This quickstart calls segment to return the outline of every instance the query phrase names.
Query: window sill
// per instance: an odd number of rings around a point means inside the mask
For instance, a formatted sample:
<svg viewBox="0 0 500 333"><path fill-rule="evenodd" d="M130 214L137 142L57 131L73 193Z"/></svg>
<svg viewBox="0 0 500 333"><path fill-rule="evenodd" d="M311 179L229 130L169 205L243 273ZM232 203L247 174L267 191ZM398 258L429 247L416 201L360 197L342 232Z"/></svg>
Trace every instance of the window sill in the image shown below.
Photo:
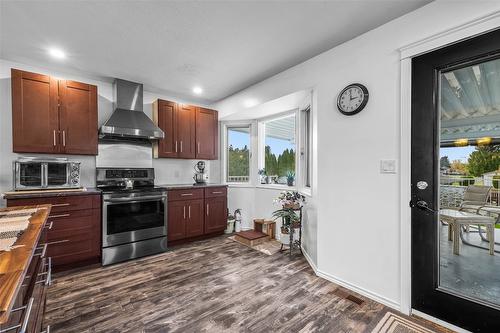
<svg viewBox="0 0 500 333"><path fill-rule="evenodd" d="M296 191L297 189L297 187L296 186L292 186L277 184L259 184L254 187L258 188L267 189L281 190L285 190Z"/></svg>
<svg viewBox="0 0 500 333"><path fill-rule="evenodd" d="M231 188L254 188L255 186L250 183L226 183L224 184Z"/></svg>

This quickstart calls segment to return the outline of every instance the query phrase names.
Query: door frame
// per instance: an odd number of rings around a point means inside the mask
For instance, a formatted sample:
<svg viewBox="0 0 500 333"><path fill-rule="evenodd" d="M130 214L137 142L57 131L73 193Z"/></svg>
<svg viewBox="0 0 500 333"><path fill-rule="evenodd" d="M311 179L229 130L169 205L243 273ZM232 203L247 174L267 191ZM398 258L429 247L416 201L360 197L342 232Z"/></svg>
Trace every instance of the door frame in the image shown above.
<svg viewBox="0 0 500 333"><path fill-rule="evenodd" d="M497 29L500 25L500 11L498 11L466 22L405 46L399 49L400 55L400 154L400 219L401 223L400 234L400 260L401 270L400 274L401 282L401 296L400 311L408 315L412 314L411 299L411 209L409 205L411 197L411 106L412 58L432 51L485 33ZM427 318L449 328L460 331L464 330L435 318L427 316Z"/></svg>

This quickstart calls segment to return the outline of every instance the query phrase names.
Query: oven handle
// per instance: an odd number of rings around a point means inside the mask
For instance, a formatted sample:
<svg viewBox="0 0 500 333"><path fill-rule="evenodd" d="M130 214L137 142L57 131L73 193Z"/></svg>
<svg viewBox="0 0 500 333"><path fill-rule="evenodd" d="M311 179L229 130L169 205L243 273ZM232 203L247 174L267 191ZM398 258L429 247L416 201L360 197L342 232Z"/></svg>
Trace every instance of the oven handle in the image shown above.
<svg viewBox="0 0 500 333"><path fill-rule="evenodd" d="M159 199L163 200L167 198L167 196L142 196L144 197L132 198L120 198L108 199L104 199L104 202L117 203L132 203L146 201L159 200Z"/></svg>

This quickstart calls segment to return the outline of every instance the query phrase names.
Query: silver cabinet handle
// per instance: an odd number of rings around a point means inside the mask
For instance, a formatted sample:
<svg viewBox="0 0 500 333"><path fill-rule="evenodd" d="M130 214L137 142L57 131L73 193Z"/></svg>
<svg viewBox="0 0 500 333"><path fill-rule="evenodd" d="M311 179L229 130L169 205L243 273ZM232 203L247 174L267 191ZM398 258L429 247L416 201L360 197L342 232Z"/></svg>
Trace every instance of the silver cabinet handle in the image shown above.
<svg viewBox="0 0 500 333"><path fill-rule="evenodd" d="M47 325L46 329L43 331L39 333L50 333L50 325Z"/></svg>
<svg viewBox="0 0 500 333"><path fill-rule="evenodd" d="M209 216L209 204L207 204L207 216Z"/></svg>
<svg viewBox="0 0 500 333"><path fill-rule="evenodd" d="M52 204L52 207L59 207L68 206L71 204L67 203L62 203L60 204Z"/></svg>
<svg viewBox="0 0 500 333"><path fill-rule="evenodd" d="M194 194L192 193L185 193L181 194L181 196L191 196Z"/></svg>
<svg viewBox="0 0 500 333"><path fill-rule="evenodd" d="M186 208L187 207L183 206L183 218L186 219Z"/></svg>
<svg viewBox="0 0 500 333"><path fill-rule="evenodd" d="M176 139L175 144L175 151L177 154L178 150L178 142Z"/></svg>
<svg viewBox="0 0 500 333"><path fill-rule="evenodd" d="M53 130L53 145L55 148L56 144L56 132L57 131Z"/></svg>
<svg viewBox="0 0 500 333"><path fill-rule="evenodd" d="M198 151L198 155L200 152L200 143L198 140L197 146L198 150L197 148Z"/></svg>
<svg viewBox="0 0 500 333"><path fill-rule="evenodd" d="M29 318L31 313L34 300L33 296L28 301L27 305L11 310L11 312L14 312L26 309L25 310L23 321L20 324L3 329L0 329L0 333L3 333L16 330L18 329L20 330L16 332L25 333L28 325Z"/></svg>
<svg viewBox="0 0 500 333"><path fill-rule="evenodd" d="M190 220L191 218L191 206L189 206L188 209L188 214Z"/></svg>
<svg viewBox="0 0 500 333"><path fill-rule="evenodd" d="M63 145L65 148L66 144L66 137L65 130L62 131L63 137Z"/></svg>
<svg viewBox="0 0 500 333"><path fill-rule="evenodd" d="M70 215L68 212L67 214L51 215L50 214L48 218L56 218L69 217Z"/></svg>
<svg viewBox="0 0 500 333"><path fill-rule="evenodd" d="M224 192L220 191L213 191L212 194L221 194Z"/></svg>
<svg viewBox="0 0 500 333"><path fill-rule="evenodd" d="M182 154L183 150L183 142L181 139L180 144L180 151Z"/></svg>
<svg viewBox="0 0 500 333"><path fill-rule="evenodd" d="M52 267L51 262L51 257L49 257L48 260L47 267L47 271L42 273L38 274L38 276L46 275L46 278L43 280L36 281L35 284L45 284L46 286L50 286L51 284L51 276L52 272L51 271Z"/></svg>
<svg viewBox="0 0 500 333"><path fill-rule="evenodd" d="M41 258L45 257L48 245L48 243L43 244L45 245L36 248L36 250L38 250L42 249L41 253L34 254L34 256L40 256L40 258Z"/></svg>
<svg viewBox="0 0 500 333"><path fill-rule="evenodd" d="M53 221L51 221L49 225L45 227L47 230L51 230L53 226Z"/></svg>

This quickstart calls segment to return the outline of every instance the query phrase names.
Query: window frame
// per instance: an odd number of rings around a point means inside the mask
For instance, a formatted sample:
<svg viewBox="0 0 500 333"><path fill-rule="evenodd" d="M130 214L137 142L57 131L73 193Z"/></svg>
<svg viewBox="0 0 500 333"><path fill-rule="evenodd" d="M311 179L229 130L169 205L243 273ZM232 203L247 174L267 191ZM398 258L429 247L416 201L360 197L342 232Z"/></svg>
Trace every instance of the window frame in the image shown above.
<svg viewBox="0 0 500 333"><path fill-rule="evenodd" d="M222 172L223 183L232 186L248 186L253 184L253 153L253 122L227 122L222 125L223 134L222 136L223 140L221 150L223 151ZM228 172L229 168L228 163L228 142L229 144L228 135L228 131L233 128L249 128L249 143L248 147L249 151L249 174L247 182L228 182Z"/></svg>
<svg viewBox="0 0 500 333"><path fill-rule="evenodd" d="M256 187L283 189L290 189L295 190L300 187L301 176L298 153L299 144L299 130L300 126L299 121L299 108L295 108L293 109L257 119L258 131L257 147L258 153L258 159L257 166L259 170L265 167L265 124L264 123L294 116L295 118L295 183L292 187L285 184L261 184L257 176L256 179Z"/></svg>
<svg viewBox="0 0 500 333"><path fill-rule="evenodd" d="M305 107L300 109L299 112L300 122L299 126L300 134L300 170L302 171L301 184L301 188L311 191L313 179L312 152L313 147L312 143L313 139L312 116L312 109L310 104Z"/></svg>

